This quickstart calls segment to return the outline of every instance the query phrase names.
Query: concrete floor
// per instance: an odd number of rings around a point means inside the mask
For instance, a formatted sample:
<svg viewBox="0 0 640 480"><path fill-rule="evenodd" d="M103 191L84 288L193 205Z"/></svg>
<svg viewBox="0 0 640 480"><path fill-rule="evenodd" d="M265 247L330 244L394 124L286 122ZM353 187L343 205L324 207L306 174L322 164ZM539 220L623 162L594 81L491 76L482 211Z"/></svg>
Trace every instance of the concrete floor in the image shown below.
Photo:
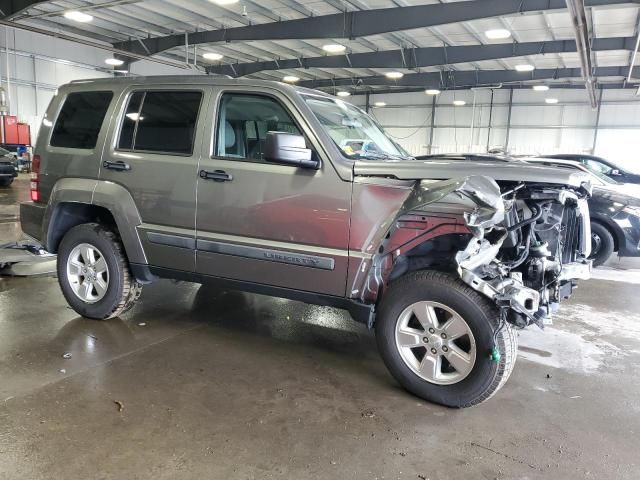
<svg viewBox="0 0 640 480"><path fill-rule="evenodd" d="M123 318L105 322L83 320L67 307L53 278L0 278L0 479L251 479L255 478L372 479L638 479L640 415L638 369L640 365L640 262L616 262L585 283L549 329L521 332L521 355L511 380L496 397L480 407L456 411L422 402L399 388L380 361L372 334L341 311L249 294L216 291L210 287L163 281L145 289L141 302ZM0 242L20 237L13 202L26 196L26 180L21 180L9 192L0 189Z"/></svg>

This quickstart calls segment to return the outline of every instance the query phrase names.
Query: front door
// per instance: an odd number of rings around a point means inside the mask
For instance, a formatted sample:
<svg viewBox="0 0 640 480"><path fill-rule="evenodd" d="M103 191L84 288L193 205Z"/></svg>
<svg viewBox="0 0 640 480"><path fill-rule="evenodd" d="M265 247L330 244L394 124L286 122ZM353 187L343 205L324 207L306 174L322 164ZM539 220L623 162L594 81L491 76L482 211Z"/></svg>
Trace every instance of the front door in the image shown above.
<svg viewBox="0 0 640 480"><path fill-rule="evenodd" d="M143 223L137 228L149 265L191 272L195 271L195 221L196 183L204 125L197 126L205 121L204 111L208 101L210 90L201 86L162 87L133 87L126 91L114 128L106 146L101 165L100 179L114 182L124 187L132 197Z"/></svg>
<svg viewBox="0 0 640 480"><path fill-rule="evenodd" d="M351 183L342 181L328 161L320 156L317 142L292 103L280 93L268 89L249 92L231 88L217 94L216 117L211 130L213 140L211 156L201 159L197 191L197 271L207 275L291 289L343 296L346 289ZM269 130L303 135L320 160L320 169L308 169L268 162L264 158L265 137Z"/></svg>

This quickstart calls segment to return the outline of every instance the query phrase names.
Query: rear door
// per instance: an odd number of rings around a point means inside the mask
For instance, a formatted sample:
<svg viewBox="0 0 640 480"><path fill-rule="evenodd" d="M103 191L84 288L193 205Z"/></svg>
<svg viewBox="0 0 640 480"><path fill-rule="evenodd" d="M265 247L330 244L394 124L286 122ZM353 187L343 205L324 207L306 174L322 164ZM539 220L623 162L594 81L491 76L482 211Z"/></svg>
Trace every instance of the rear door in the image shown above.
<svg viewBox="0 0 640 480"><path fill-rule="evenodd" d="M173 86L132 87L125 91L101 163L100 178L122 185L131 194L144 224L138 227L140 239L150 265L191 272L195 270L195 223L196 183L205 112L211 89L203 86Z"/></svg>
<svg viewBox="0 0 640 480"><path fill-rule="evenodd" d="M198 183L197 238L197 271L208 275L260 284L341 296L345 294L348 252L351 182L342 181L322 151L321 147L294 104L280 92L266 88L249 90L229 87L215 93L215 120L211 129L211 150L201 161ZM302 135L321 163L318 170L272 163L264 160L265 137L269 130ZM219 179L202 178L203 173L218 173Z"/></svg>

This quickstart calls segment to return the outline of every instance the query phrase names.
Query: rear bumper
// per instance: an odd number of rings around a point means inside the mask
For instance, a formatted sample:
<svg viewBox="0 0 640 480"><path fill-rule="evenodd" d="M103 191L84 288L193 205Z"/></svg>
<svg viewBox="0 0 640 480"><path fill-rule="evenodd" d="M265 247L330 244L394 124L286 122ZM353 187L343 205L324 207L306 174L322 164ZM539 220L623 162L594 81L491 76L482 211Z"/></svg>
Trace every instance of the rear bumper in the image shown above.
<svg viewBox="0 0 640 480"><path fill-rule="evenodd" d="M43 233L42 231L44 218L47 206L46 204L40 204L32 202L25 202L20 204L20 216L21 228L24 233L38 241L43 242Z"/></svg>

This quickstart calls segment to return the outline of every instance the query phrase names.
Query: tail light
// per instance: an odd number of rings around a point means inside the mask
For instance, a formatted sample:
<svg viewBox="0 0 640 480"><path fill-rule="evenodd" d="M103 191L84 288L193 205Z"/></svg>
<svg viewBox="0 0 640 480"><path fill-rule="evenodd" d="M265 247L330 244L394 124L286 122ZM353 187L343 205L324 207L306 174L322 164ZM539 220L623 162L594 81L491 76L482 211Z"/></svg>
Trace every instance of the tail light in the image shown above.
<svg viewBox="0 0 640 480"><path fill-rule="evenodd" d="M31 169L31 179L30 186L31 200L34 202L39 202L40 198L39 186L40 176L40 167L41 159L39 155L34 155L32 162Z"/></svg>

